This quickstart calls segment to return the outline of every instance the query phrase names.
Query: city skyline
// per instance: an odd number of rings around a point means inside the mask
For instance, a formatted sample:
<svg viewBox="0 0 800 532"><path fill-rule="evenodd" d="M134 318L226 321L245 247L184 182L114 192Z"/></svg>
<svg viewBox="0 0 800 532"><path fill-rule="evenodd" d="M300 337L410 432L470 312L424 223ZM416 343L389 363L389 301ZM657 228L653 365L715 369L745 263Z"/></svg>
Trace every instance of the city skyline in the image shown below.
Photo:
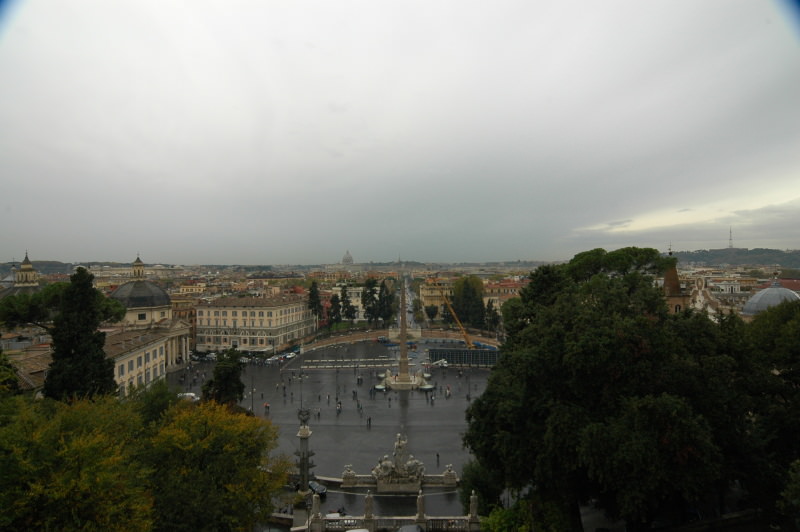
<svg viewBox="0 0 800 532"><path fill-rule="evenodd" d="M800 19L794 2L711 1L707 2L478 2L244 2L231 6L202 1L187 5L152 1L103 3L20 0L0 4L0 173L0 223L4 229L0 262L20 261L27 249L35 260L127 262L136 258L170 264L334 264L349 250L357 263L409 260L438 263L567 260L585 249L633 246L686 250L726 248L731 230L735 247L797 249L796 222L800 217Z"/></svg>

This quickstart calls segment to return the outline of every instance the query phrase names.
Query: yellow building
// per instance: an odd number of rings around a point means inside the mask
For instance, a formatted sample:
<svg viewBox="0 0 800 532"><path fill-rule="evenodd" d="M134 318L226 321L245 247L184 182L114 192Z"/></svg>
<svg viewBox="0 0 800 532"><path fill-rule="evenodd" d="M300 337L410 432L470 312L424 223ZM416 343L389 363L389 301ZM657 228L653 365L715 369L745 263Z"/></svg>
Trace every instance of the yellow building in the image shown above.
<svg viewBox="0 0 800 532"><path fill-rule="evenodd" d="M107 332L104 348L106 355L114 361L114 376L119 387L120 395L124 396L134 387L145 387L158 380L164 379L169 369L180 369L189 356L189 348L187 328L178 323L171 326L134 330Z"/></svg>
<svg viewBox="0 0 800 532"><path fill-rule="evenodd" d="M226 297L200 304L197 308L197 327L196 348L201 352L223 350L234 347L243 351L272 352L287 346L293 341L300 340L314 333L316 329L316 319L308 308L306 297L301 295L289 294L283 296L267 298L245 297Z"/></svg>

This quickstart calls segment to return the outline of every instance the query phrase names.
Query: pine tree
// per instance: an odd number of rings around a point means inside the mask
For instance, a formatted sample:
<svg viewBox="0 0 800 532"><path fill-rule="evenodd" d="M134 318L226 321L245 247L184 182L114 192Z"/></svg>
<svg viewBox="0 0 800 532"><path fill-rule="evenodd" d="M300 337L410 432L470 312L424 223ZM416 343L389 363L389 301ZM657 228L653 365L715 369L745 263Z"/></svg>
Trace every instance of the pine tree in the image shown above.
<svg viewBox="0 0 800 532"><path fill-rule="evenodd" d="M43 391L45 396L60 400L116 393L117 387L114 377L114 361L107 358L104 351L105 333L98 331L100 324L108 319L121 317L120 307L109 304L110 300L92 286L93 277L85 268L78 268L63 291L59 302L51 331L53 343L53 360L47 373Z"/></svg>

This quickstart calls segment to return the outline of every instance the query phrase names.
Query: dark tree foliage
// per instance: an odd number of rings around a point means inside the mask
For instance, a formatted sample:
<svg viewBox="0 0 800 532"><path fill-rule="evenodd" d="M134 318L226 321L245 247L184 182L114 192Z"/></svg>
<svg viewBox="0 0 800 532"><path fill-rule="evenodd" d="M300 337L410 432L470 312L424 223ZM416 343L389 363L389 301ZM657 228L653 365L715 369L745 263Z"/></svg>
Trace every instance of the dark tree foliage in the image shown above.
<svg viewBox="0 0 800 532"><path fill-rule="evenodd" d="M341 291L341 310L343 318L348 320L352 322L356 317L357 309L352 303L348 294L347 287L343 287Z"/></svg>
<svg viewBox="0 0 800 532"><path fill-rule="evenodd" d="M332 327L341 322L342 320L342 308L340 300L338 294L333 294L330 301L330 305L328 317L329 325Z"/></svg>
<svg viewBox="0 0 800 532"><path fill-rule="evenodd" d="M453 291L452 305L460 321L465 325L477 328L483 328L485 324L485 308L483 302L483 284L480 278L471 275L459 278L454 282Z"/></svg>
<svg viewBox="0 0 800 532"><path fill-rule="evenodd" d="M0 320L9 327L30 324L44 328L51 335L53 342L53 360L47 373L43 391L45 396L60 400L114 393L117 388L114 378L112 361L106 357L104 351L105 334L97 330L102 322L121 320L125 310L117 301L106 297L92 286L93 277L85 268L78 268L70 278L70 282L49 285L37 294L5 297L0 304Z"/></svg>
<svg viewBox="0 0 800 532"><path fill-rule="evenodd" d="M317 319L321 318L323 310L319 289L318 285L316 281L312 281L309 291L308 298L308 307L312 313Z"/></svg>
<svg viewBox="0 0 800 532"><path fill-rule="evenodd" d="M361 299L362 307L364 310L365 318L371 325L377 322L380 317L380 311L378 301L378 285L377 280L373 278L366 279L365 285L362 291Z"/></svg>
<svg viewBox="0 0 800 532"><path fill-rule="evenodd" d="M429 306L425 306L424 310L428 320L433 321L436 317L438 314L438 306L434 305L427 305Z"/></svg>
<svg viewBox="0 0 800 532"><path fill-rule="evenodd" d="M16 370L2 350L0 348L0 398L11 395L15 395L20 392Z"/></svg>
<svg viewBox="0 0 800 532"><path fill-rule="evenodd" d="M492 300L489 300L486 305L485 314L485 325L488 330L493 331L497 330L501 322L500 315Z"/></svg>
<svg viewBox="0 0 800 532"><path fill-rule="evenodd" d="M543 529L582 530L577 504L592 497L613 517L625 518L629 530L646 530L657 516L676 511L723 491L734 479L759 489L765 486L762 472L764 441L754 413L761 409L756 391L769 384L771 372L757 361L743 336L744 324L737 318L725 316L716 323L703 314L688 312L669 316L663 296L649 276L669 264L654 251L628 248L610 253L598 249L578 255L567 265L542 267L531 274L531 282L521 293L520 299L507 302L502 309L509 337L484 393L467 409L468 429L463 439L485 469L499 472L504 487L522 491L533 487L533 517Z"/></svg>
<svg viewBox="0 0 800 532"><path fill-rule="evenodd" d="M388 324L394 315L395 310L394 307L394 297L385 280L383 280L380 285L378 293L378 313L380 318L383 322L384 326L388 326Z"/></svg>
<svg viewBox="0 0 800 532"><path fill-rule="evenodd" d="M54 318L51 332L53 343L53 360L48 371L44 386L44 394L48 397L61 400L73 397L89 397L99 394L115 393L117 386L114 377L114 365L112 360L106 357L104 352L105 334L98 331L100 324L108 318L103 305L104 296L92 286L93 276L80 267L71 277L70 283L63 292L57 314Z"/></svg>
<svg viewBox="0 0 800 532"><path fill-rule="evenodd" d="M245 386L241 379L242 365L239 352L232 348L218 355L212 378L204 383L202 389L202 399L214 401L218 403L233 406L243 399Z"/></svg>
<svg viewBox="0 0 800 532"><path fill-rule="evenodd" d="M800 442L797 437L800 432L800 341L800 302L784 302L757 315L748 328L749 337L757 358L765 361L773 370L769 376L774 378L758 388L763 394L759 409L763 432L768 439L766 455L774 459L762 464L760 470L766 477L762 479L765 485L759 487L760 494L766 495L766 500L758 499L764 507L774 500L774 492L782 490L788 478L787 472L794 461L800 459Z"/></svg>

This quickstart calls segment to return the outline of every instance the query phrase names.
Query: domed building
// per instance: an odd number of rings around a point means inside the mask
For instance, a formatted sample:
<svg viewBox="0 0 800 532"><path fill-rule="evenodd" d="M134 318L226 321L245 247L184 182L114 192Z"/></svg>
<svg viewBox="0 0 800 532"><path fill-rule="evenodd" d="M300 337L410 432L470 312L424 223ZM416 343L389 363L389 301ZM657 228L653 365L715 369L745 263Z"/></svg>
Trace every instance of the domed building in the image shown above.
<svg viewBox="0 0 800 532"><path fill-rule="evenodd" d="M144 264L138 256L132 266L132 274L133 280L118 286L109 296L121 303L128 309L124 319L125 325L146 326L164 321L171 321L172 315L170 298L166 291L154 283L145 279Z"/></svg>
<svg viewBox="0 0 800 532"><path fill-rule="evenodd" d="M13 284L4 289L0 289L0 299L9 296L24 294L30 294L40 291L40 286L38 280L38 274L29 260L27 251L19 269L12 269L13 277Z"/></svg>
<svg viewBox="0 0 800 532"><path fill-rule="evenodd" d="M120 388L120 395L125 395L136 386L140 387L165 378L167 373L183 369L188 362L191 345L191 328L189 323L173 317L171 300L167 292L154 283L145 279L144 264L138 256L132 266L132 280L121 285L111 293L110 297L122 303L127 308L122 327L106 331L105 352L115 363L115 378Z"/></svg>
<svg viewBox="0 0 800 532"><path fill-rule="evenodd" d="M774 306L776 306L786 301L796 301L800 300L800 296L792 290L783 287L776 277L771 286L758 292L748 299L742 310L743 318L752 317Z"/></svg>

